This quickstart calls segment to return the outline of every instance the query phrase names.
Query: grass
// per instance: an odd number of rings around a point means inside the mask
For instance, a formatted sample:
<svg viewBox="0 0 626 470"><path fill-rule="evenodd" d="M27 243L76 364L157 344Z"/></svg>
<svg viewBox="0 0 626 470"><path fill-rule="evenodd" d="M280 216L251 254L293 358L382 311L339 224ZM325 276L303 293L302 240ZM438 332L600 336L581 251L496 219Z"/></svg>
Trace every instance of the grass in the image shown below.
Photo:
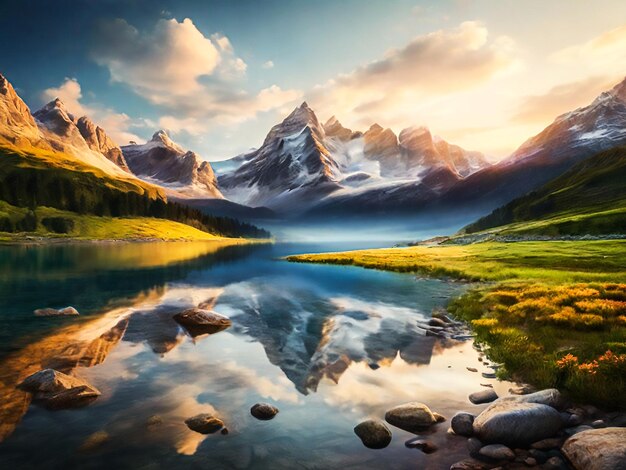
<svg viewBox="0 0 626 470"><path fill-rule="evenodd" d="M39 222L36 230L22 233L12 233L0 232L0 241L19 241L27 237L66 238L86 240L128 239L133 240L149 239L172 240L221 240L226 238L210 234L185 224L164 219L144 217L129 217L119 218L88 215L81 215L71 212L45 207L39 207L34 211ZM69 232L60 234L52 232L43 225L40 221L53 217L58 217L71 221L71 228ZM25 208L18 208L0 200L0 217L8 217L14 220L22 219L29 210Z"/></svg>
<svg viewBox="0 0 626 470"><path fill-rule="evenodd" d="M409 272L487 282L451 302L449 311L471 323L477 335L477 341L489 344L489 358L504 365L499 375L529 382L539 387L557 386L567 391L575 398L610 407L623 407L626 394L626 240L603 240L599 241L565 241L498 243L492 242L461 246L456 245L365 250L336 253L296 255L288 257L288 261L339 264L402 272Z"/></svg>

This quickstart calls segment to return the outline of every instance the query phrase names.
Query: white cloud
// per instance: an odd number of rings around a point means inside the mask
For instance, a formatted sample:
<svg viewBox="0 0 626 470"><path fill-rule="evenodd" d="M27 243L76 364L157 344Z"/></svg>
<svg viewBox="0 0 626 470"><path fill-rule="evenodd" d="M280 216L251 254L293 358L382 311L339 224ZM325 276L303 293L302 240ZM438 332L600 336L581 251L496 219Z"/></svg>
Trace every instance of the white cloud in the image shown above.
<svg viewBox="0 0 626 470"><path fill-rule="evenodd" d="M262 64L262 68L265 69L270 69L274 68L274 62L270 60L268 60Z"/></svg>
<svg viewBox="0 0 626 470"><path fill-rule="evenodd" d="M297 90L283 90L275 84L254 94L246 91L243 83L247 69L245 61L236 55L234 48L228 37L217 33L207 37L188 18L179 23L176 19L159 20L152 31L142 33L124 20L120 19L102 25L97 48L93 52L94 59L99 64L108 68L113 81L126 84L135 92L165 111L159 122L173 132L186 132L192 135L198 135L218 125L231 125L255 117L258 113L280 107L302 96Z"/></svg>
<svg viewBox="0 0 626 470"><path fill-rule="evenodd" d="M44 90L40 96L41 100L45 103L58 98L63 102L67 110L77 117L86 115L98 125L103 128L113 141L122 146L131 140L143 140L129 130L132 127L142 127L141 123L134 122L126 113L119 113L112 109L95 103L84 104L81 85L76 78L66 78L62 84L57 87L52 87Z"/></svg>
<svg viewBox="0 0 626 470"><path fill-rule="evenodd" d="M583 66L610 66L623 74L623 66L626 61L626 24L617 28L605 32L581 44L574 45L558 51L551 56L551 59L558 63L565 64L576 63Z"/></svg>
<svg viewBox="0 0 626 470"><path fill-rule="evenodd" d="M381 119L389 121L401 121L407 117L407 102L419 103L424 99L435 99L484 85L497 76L514 69L519 63L515 44L508 36L490 38L487 28L476 22L465 22L456 28L432 32L415 38L402 48L390 50L383 58L357 68L350 73L342 75L318 87L311 93L310 100L315 107L333 113L332 109L339 109L348 114L348 121L359 123Z"/></svg>

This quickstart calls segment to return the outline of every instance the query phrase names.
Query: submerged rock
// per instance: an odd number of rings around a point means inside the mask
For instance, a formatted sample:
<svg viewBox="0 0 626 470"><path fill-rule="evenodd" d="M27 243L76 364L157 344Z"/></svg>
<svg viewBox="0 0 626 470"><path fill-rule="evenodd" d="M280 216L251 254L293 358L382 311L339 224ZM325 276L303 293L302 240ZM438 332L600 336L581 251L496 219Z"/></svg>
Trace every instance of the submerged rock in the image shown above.
<svg viewBox="0 0 626 470"><path fill-rule="evenodd" d="M391 441L392 437L391 432L383 422L376 420L367 420L357 425L354 429L355 434L359 437L365 446L372 449L381 449L387 447Z"/></svg>
<svg viewBox="0 0 626 470"><path fill-rule="evenodd" d="M426 439L421 438L417 437L419 438L414 438L409 440L404 443L407 448L413 448L418 449L427 454L433 453L438 449L436 445L432 442Z"/></svg>
<svg viewBox="0 0 626 470"><path fill-rule="evenodd" d="M78 316L79 312L73 307L69 306L61 309L46 308L40 309L36 309L33 313L37 316Z"/></svg>
<svg viewBox="0 0 626 470"><path fill-rule="evenodd" d="M257 403L250 408L251 415L260 420L270 420L274 418L279 411L276 407L270 404L266 403Z"/></svg>
<svg viewBox="0 0 626 470"><path fill-rule="evenodd" d="M197 308L191 308L177 314L173 317L175 321L184 327L192 336L196 336L204 334L213 334L223 330L231 326L233 322L225 316L209 310L205 310Z"/></svg>
<svg viewBox="0 0 626 470"><path fill-rule="evenodd" d="M20 383L18 387L26 391L33 393L35 399L44 401L47 407L57 409L82 406L87 404L99 396L100 392L94 387L82 379L77 378L52 369L44 369L33 374Z"/></svg>
<svg viewBox="0 0 626 470"><path fill-rule="evenodd" d="M397 406L387 411L385 415L385 420L392 425L409 432L421 431L426 429L437 422L437 419L426 405L416 402L410 402L405 404Z"/></svg>
<svg viewBox="0 0 626 470"><path fill-rule="evenodd" d="M542 404L511 401L505 401L501 399L491 405L486 409L474 420L473 427L474 435L484 442L506 444L515 447L523 447L537 441L554 436L562 428L562 421L560 415L554 408Z"/></svg>
<svg viewBox="0 0 626 470"><path fill-rule="evenodd" d="M509 447L499 444L491 444L483 447L479 450L479 455L495 460L511 460L515 459L515 454Z"/></svg>
<svg viewBox="0 0 626 470"><path fill-rule="evenodd" d="M499 398L497 394L492 388L487 390L483 390L470 394L468 398L469 398L470 402L474 404L480 404L489 403L494 401Z"/></svg>
<svg viewBox="0 0 626 470"><path fill-rule="evenodd" d="M203 413L187 419L185 422L189 429L202 434L212 434L220 430L224 427L223 421L217 418L212 415L205 413Z"/></svg>
<svg viewBox="0 0 626 470"><path fill-rule="evenodd" d="M562 452L572 464L576 470L603 470L626 469L626 428L609 427L607 428L586 430L571 437L565 442L562 448Z"/></svg>
<svg viewBox="0 0 626 470"><path fill-rule="evenodd" d="M87 452L95 450L101 446L109 440L110 436L106 431L97 431L87 437L83 443L79 448L79 451L83 452Z"/></svg>

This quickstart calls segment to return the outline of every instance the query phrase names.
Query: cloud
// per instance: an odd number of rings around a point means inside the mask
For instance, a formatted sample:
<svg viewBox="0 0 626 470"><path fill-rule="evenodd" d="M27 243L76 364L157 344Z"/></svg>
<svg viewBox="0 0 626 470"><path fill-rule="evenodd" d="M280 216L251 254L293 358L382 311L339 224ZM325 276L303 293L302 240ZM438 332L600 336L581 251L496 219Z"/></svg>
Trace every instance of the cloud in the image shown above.
<svg viewBox="0 0 626 470"><path fill-rule="evenodd" d="M274 62L270 60L268 60L262 64L262 68L265 69L270 69L274 68Z"/></svg>
<svg viewBox="0 0 626 470"><path fill-rule="evenodd" d="M551 59L556 62L564 64L571 63L587 66L593 65L598 66L608 66L623 73L623 65L626 60L626 24L616 28L605 32L583 43L562 49L551 55Z"/></svg>
<svg viewBox="0 0 626 470"><path fill-rule="evenodd" d="M465 22L456 28L432 32L415 38L402 48L389 51L384 57L338 77L316 88L311 95L311 100L315 106L325 109L339 108L352 112L355 118L384 113L391 115L406 111L406 102L416 102L425 97L432 98L466 90L484 84L499 74L512 69L518 63L515 44L509 37L502 36L491 39L486 28L478 22Z"/></svg>
<svg viewBox="0 0 626 470"><path fill-rule="evenodd" d="M258 113L277 108L300 97L301 93L295 90L283 90L275 85L254 93L246 91L243 86L248 64L236 54L228 37L217 33L207 37L188 18L179 23L176 19L160 19L151 31L141 32L122 19L102 24L99 31L97 45L92 52L95 62L109 69L112 81L126 84L136 93L165 110L161 120L174 132L185 132L197 135L217 125L230 125L255 117Z"/></svg>
<svg viewBox="0 0 626 470"><path fill-rule="evenodd" d="M57 98L63 102L67 110L77 117L86 115L98 125L104 129L114 142L123 145L132 140L139 141L143 140L129 130L132 127L143 127L142 122L138 122L131 119L126 113L119 113L112 109L95 103L84 104L83 100L82 87L76 78L65 78L64 82L57 87L50 87L41 92L40 97L44 104Z"/></svg>
<svg viewBox="0 0 626 470"><path fill-rule="evenodd" d="M540 95L534 95L525 97L516 113L511 120L517 123L549 123L556 117L564 113L588 104L602 92L611 88L620 79L615 77L611 78L604 76L596 76L581 80L557 85Z"/></svg>

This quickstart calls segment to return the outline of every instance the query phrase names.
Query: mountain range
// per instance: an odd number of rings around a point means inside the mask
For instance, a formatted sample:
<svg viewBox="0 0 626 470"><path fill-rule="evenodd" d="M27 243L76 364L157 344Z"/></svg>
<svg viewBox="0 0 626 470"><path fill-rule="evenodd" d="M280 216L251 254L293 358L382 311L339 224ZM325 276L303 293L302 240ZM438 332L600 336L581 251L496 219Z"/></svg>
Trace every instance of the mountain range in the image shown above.
<svg viewBox="0 0 626 470"><path fill-rule="evenodd" d="M372 216L377 214L461 211L470 208L483 215L497 207L540 187L591 155L626 143L626 80L600 95L589 105L561 115L540 133L525 142L510 156L492 166L481 152L467 150L433 135L428 128L421 126L408 127L398 133L374 123L365 131L348 129L334 116L323 124L305 101L281 122L272 127L260 147L244 154L212 165L196 153L176 144L164 129L157 131L147 143L119 146L87 116L76 117L67 110L61 100L55 99L32 114L7 80L0 75L0 143L15 149L29 149L62 154L103 172L109 177L145 188L208 213L226 215L231 211L245 218L282 217L326 218L338 215Z"/></svg>

